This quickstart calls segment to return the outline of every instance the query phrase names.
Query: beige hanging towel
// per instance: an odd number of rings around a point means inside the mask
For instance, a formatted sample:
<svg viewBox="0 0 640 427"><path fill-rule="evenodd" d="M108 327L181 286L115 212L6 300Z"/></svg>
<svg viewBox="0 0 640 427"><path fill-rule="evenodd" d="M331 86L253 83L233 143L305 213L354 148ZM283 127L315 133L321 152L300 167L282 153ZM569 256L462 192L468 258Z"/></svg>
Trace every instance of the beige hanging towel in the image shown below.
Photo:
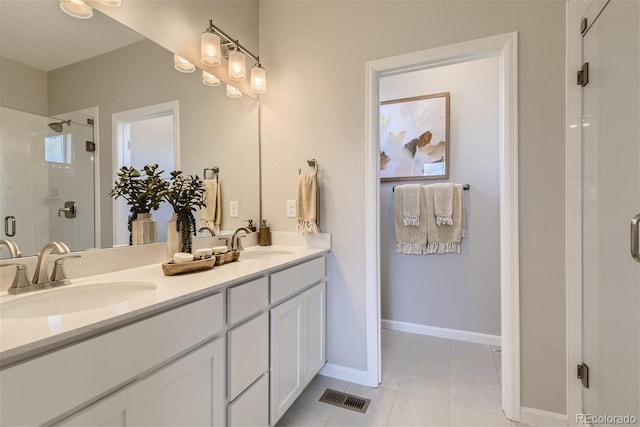
<svg viewBox="0 0 640 427"><path fill-rule="evenodd" d="M409 184L396 187L402 189L401 193L402 195L402 212L404 225L409 226L419 226L420 222L421 196L421 185L417 184Z"/></svg>
<svg viewBox="0 0 640 427"><path fill-rule="evenodd" d="M317 236L320 232L319 225L319 192L316 173L310 173L308 174L300 174L298 182L297 215L297 222L296 231L306 237L310 237Z"/></svg>
<svg viewBox="0 0 640 427"><path fill-rule="evenodd" d="M453 192L454 184L448 183L444 183L440 184L433 184L434 197L433 199L434 205L434 210L436 221L436 225L440 226L443 225L453 225Z"/></svg>
<svg viewBox="0 0 640 427"><path fill-rule="evenodd" d="M422 219L417 226L405 225L403 209L404 190L406 186L396 186L394 195L395 199L394 210L396 242L396 253L415 255L421 255L425 253L427 245L427 221ZM422 218L426 218L426 203L424 193L421 189L419 196L420 215Z"/></svg>
<svg viewBox="0 0 640 427"><path fill-rule="evenodd" d="M464 198L462 184L453 184L453 198L452 225L438 225L436 218L434 204L434 193L435 185L428 185L423 187L426 201L427 237L426 254L440 254L453 253L460 254L461 250L461 242L464 232L466 218L464 204Z"/></svg>
<svg viewBox="0 0 640 427"><path fill-rule="evenodd" d="M221 189L219 180L217 177L213 179L204 181L205 193L205 200L206 206L201 209L201 226L205 226L210 228L215 231L213 232L220 233L221 215Z"/></svg>

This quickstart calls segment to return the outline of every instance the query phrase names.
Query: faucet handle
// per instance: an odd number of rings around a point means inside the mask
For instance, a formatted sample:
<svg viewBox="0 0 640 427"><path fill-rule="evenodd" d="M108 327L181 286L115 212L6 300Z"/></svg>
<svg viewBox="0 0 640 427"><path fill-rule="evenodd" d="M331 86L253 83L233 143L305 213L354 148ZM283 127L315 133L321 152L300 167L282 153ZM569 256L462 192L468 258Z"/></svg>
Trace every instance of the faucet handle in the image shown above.
<svg viewBox="0 0 640 427"><path fill-rule="evenodd" d="M246 234L240 234L236 236L235 245L235 250L238 251L243 251L244 249L242 245L241 239L247 236Z"/></svg>
<svg viewBox="0 0 640 427"><path fill-rule="evenodd" d="M52 286L58 286L71 283L67 277L64 268L64 261L70 258L80 258L80 255L69 255L58 258L54 262L54 267L50 278Z"/></svg>
<svg viewBox="0 0 640 427"><path fill-rule="evenodd" d="M228 250L231 250L231 239L228 237L218 237L219 242L220 241L223 241L225 245L226 245Z"/></svg>
<svg viewBox="0 0 640 427"><path fill-rule="evenodd" d="M21 263L8 263L0 265L0 268L10 266L16 266L16 273L14 277L12 284L8 290L8 294L14 295L29 291L33 289L31 281L28 279L26 271L26 265Z"/></svg>

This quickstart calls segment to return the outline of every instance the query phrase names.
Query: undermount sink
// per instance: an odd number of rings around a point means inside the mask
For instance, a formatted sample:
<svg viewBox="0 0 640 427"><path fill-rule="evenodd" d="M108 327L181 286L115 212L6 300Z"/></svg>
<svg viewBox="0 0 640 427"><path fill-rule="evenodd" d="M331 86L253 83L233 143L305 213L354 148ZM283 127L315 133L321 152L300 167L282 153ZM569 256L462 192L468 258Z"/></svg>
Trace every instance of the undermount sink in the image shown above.
<svg viewBox="0 0 640 427"><path fill-rule="evenodd" d="M290 255L294 253L292 251L273 249L259 249L255 250L245 251L241 253L240 259L261 259L275 256L280 255Z"/></svg>
<svg viewBox="0 0 640 427"><path fill-rule="evenodd" d="M20 318L43 317L84 311L117 304L143 296L156 289L156 285L150 282L138 281L120 281L118 282L110 282L90 284L74 287L62 287L50 290L36 291L25 295L19 298L0 303L0 318Z"/></svg>

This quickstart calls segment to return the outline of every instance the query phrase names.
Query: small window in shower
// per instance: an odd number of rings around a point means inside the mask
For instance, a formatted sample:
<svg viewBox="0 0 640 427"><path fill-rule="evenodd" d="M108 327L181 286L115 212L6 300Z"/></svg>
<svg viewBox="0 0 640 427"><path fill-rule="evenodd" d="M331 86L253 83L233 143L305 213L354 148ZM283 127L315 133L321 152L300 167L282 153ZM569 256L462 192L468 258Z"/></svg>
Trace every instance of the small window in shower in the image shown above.
<svg viewBox="0 0 640 427"><path fill-rule="evenodd" d="M45 161L55 163L61 163L70 164L72 163L71 156L72 152L70 135L54 135L52 136L45 137L44 142Z"/></svg>

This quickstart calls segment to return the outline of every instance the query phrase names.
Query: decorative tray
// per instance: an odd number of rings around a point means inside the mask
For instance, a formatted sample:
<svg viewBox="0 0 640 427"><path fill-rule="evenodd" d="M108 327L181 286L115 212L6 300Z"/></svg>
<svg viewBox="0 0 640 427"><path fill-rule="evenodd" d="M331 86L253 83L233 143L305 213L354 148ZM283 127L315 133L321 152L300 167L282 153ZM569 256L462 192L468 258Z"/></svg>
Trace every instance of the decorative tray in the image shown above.
<svg viewBox="0 0 640 427"><path fill-rule="evenodd" d="M170 276L182 274L196 271L205 270L212 268L216 262L216 256L212 256L212 257L200 260L189 261L189 262L176 263L172 261L162 264L162 269L165 276Z"/></svg>

